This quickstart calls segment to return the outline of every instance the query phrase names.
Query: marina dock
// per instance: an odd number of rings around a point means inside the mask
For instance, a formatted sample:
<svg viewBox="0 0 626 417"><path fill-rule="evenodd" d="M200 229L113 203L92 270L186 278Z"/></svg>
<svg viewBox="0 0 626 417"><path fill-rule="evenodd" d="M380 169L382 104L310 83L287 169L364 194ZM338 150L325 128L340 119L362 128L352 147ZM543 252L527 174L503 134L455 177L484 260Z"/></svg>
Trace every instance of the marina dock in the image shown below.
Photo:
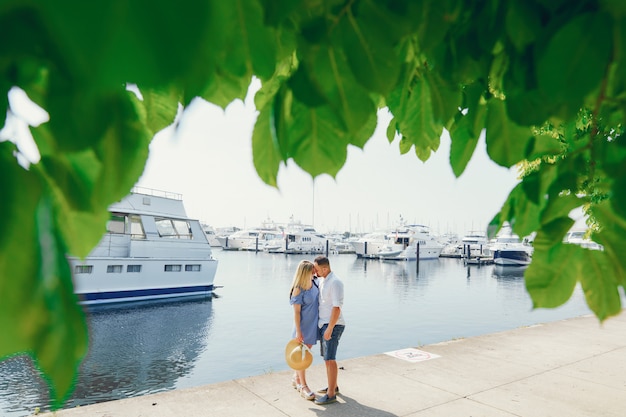
<svg viewBox="0 0 626 417"><path fill-rule="evenodd" d="M40 415L61 417L196 416L228 416L283 417L287 416L434 417L561 417L624 417L626 408L626 313L600 323L596 317L588 316L537 325L496 333L416 347L399 347L398 351L381 353L377 355L338 361L340 394L336 403L321 406L303 399L291 386L291 371L287 370L197 387L177 390L85 406ZM325 367L321 364L309 368L307 379L312 390L326 386ZM233 362L238 359L233 351Z"/></svg>

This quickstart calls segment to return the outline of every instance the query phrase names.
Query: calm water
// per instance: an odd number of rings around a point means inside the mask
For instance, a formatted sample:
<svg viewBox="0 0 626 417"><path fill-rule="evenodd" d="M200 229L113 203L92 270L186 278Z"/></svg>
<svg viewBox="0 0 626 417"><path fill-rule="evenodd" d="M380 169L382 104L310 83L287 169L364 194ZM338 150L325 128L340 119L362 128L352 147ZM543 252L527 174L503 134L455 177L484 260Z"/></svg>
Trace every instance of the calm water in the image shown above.
<svg viewBox="0 0 626 417"><path fill-rule="evenodd" d="M312 257L304 256L240 252L224 252L218 249L214 255L220 259L215 284L224 287L216 289L217 298L199 301L107 309L90 313L91 340L90 353L82 365L74 396L65 406L69 407L175 389L201 385L288 369L284 359L284 346L291 336L292 310L288 301L288 290L298 261ZM552 321L589 314L581 291L577 289L568 304L553 310L534 310L525 289L521 270L489 266L466 266L458 259L441 259L420 262L418 271L415 262L386 262L357 259L355 255L335 255L330 257L333 270L344 281L345 293L344 314L347 324L338 353L338 360L371 355L398 349L505 330L536 323ZM31 415L36 407L47 408L47 388L25 357L15 357L0 364L0 414L13 417ZM316 354L314 364L324 363Z"/></svg>

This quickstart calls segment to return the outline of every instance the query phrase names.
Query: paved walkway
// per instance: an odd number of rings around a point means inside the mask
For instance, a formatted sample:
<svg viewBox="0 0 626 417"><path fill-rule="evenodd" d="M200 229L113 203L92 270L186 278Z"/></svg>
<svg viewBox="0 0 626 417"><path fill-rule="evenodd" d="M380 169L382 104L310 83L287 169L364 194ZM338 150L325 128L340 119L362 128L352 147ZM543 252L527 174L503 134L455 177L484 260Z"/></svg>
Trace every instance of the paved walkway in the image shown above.
<svg viewBox="0 0 626 417"><path fill-rule="evenodd" d="M290 384L291 371L284 371L188 389L183 389L70 409L57 412L56 417L210 416L257 417L313 416L406 417L622 417L626 416L626 310L620 316L608 319L602 326L595 317L589 316L420 347L414 358L420 358L420 351L439 356L428 360L412 362L385 354L340 361L339 384L341 392L336 403L321 407L300 397ZM308 374L309 385L319 388L325 386L325 367L321 364L312 366Z"/></svg>

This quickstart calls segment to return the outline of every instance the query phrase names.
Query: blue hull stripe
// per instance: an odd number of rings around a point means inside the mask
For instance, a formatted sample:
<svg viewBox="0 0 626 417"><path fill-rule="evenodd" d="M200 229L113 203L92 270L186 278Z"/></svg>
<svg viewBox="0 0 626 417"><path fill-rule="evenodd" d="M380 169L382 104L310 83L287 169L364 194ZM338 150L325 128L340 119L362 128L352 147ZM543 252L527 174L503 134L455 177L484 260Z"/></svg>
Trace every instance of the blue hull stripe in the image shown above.
<svg viewBox="0 0 626 417"><path fill-rule="evenodd" d="M122 291L102 292L78 294L79 298L84 302L103 300L108 300L113 301L121 299L128 299L139 298L143 299L150 298L157 298L169 296L174 297L178 295L183 295L205 293L210 293L213 289L213 285L206 285L202 286L177 287L169 288L160 288Z"/></svg>
<svg viewBox="0 0 626 417"><path fill-rule="evenodd" d="M531 257L527 252L523 251L504 251L496 250L494 254L494 259L500 258L507 259L523 261L530 261Z"/></svg>

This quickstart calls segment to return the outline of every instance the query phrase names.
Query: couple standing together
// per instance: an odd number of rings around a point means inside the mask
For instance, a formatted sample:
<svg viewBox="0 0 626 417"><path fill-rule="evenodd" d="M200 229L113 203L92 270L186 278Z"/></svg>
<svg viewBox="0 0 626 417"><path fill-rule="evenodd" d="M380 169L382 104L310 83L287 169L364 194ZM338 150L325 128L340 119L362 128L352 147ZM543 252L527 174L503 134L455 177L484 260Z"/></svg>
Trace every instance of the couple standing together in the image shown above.
<svg viewBox="0 0 626 417"><path fill-rule="evenodd" d="M343 300L344 296L343 284L331 270L330 263L327 257L318 255L313 262L302 260L298 266L290 291L290 302L294 310L294 321L295 325L293 337L310 348L320 340L320 351L325 363L328 383L326 388L318 391L322 396L317 398L308 386L306 380L305 370L298 370L292 380L294 387L299 390L302 396L308 400L315 400L315 404L328 404L336 401L336 396L339 391L337 384L338 370L336 355L338 344L345 327L342 311Z"/></svg>

